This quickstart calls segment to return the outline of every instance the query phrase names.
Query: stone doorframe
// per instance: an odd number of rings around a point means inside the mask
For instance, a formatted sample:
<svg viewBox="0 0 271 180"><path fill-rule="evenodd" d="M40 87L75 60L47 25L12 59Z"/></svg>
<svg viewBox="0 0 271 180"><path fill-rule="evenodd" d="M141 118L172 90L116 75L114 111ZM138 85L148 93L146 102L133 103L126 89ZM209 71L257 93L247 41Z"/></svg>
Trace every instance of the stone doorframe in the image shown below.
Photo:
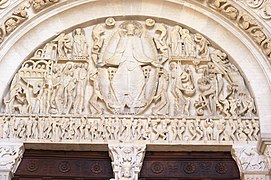
<svg viewBox="0 0 271 180"><path fill-rule="evenodd" d="M119 1L114 1L109 5L105 5L103 1L89 1L83 0L77 1L57 0L40 7L28 4L24 5L29 1L14 1L11 5L4 9L0 17L5 20L4 25L10 17L18 16L13 14L17 8L26 5L23 9L28 12L27 16L23 17L19 23L9 29L8 33L0 37L1 44L0 67L0 87L7 87L10 81L19 65L23 61L22 57L27 57L32 50L37 48L39 44L49 39L59 32L70 28L90 20L94 20L104 17L130 15L147 16L166 19L184 24L200 32L227 51L233 58L244 57L237 64L243 71L245 75L250 81L251 88L254 93L259 112L261 134L259 144L233 145L232 151L244 179L267 179L269 170L271 153L270 113L271 101L270 74L271 74L270 61L270 22L266 16L264 20L254 12L249 12L251 7L256 11L267 3L257 4L255 6L245 6L248 1L238 2L226 0L216 6L210 6L210 1L199 0L169 1L161 0L154 3L147 1L135 1L130 4ZM2 179L10 179L15 171L23 153L24 148L23 143L10 142L1 143L0 161ZM238 22L236 15L245 14L253 18L262 30L263 36L262 42L257 42L257 38ZM191 13L200 20L196 22L191 20ZM6 89L0 89L0 98L5 94ZM90 14L81 12L101 12ZM32 37L36 37L30 42L28 39ZM228 10L232 10L230 14ZM47 27L55 27L52 29Z"/></svg>
<svg viewBox="0 0 271 180"><path fill-rule="evenodd" d="M166 145L151 145L149 146L143 143L119 143L113 142L108 144L109 154L111 158L113 171L115 178L111 180L120 180L123 178L130 178L133 180L138 180L139 175L144 159L146 148L151 151L164 151L168 150ZM232 146L227 146L222 149L219 146L215 147L214 145L213 149L219 151L226 151L230 149L233 157L237 164L240 172L241 179L250 180L259 179L263 180L271 178L270 173L270 165L271 159L269 151L263 154L258 153L256 144L238 144ZM0 176L1 180L11 180L19 165L22 159L25 148L24 144L22 142L10 141L1 141L0 150ZM205 148L199 148L193 145L189 146L179 145L175 145L173 150L178 151L190 151L193 149L196 151L201 151ZM105 150L103 146L97 145L93 145L99 150ZM94 150L92 146L92 150Z"/></svg>
<svg viewBox="0 0 271 180"><path fill-rule="evenodd" d="M271 126L270 121L271 94L270 81L271 68L270 63L270 39L271 35L270 28L270 19L266 16L259 16L252 11L250 11L250 7L257 11L262 6L267 7L268 3L259 3L254 6L247 1L237 1L191 0L178 1L164 0L160 0L153 3L146 0L129 3L113 0L109 6L102 1L92 1L84 0L76 1L62 0L50 1L45 4L41 5L26 1L11 1L1 8L1 13L0 18L4 20L0 30L0 45L1 49L0 62L0 86L7 88L18 67L28 55L42 43L53 37L58 33L84 23L97 23L100 18L121 16L152 17L182 24L195 30L211 40L213 44L217 44L234 59L239 61L235 62L243 72L245 77L250 81L251 90L254 94L258 109L260 122L261 136L258 147L261 153L265 152L271 141L271 134L269 130ZM247 24L254 22L257 24L251 29L260 29L256 33L245 28L244 24L240 23L240 19L245 17L241 15L249 16ZM19 20L15 26L5 26L9 19L18 19L18 13L21 14ZM8 89L0 88L0 97L4 97ZM193 17L197 17L197 21L191 21ZM231 13L226 10L233 10ZM98 13L89 13L91 12L100 12ZM20 11L16 11L19 7Z"/></svg>

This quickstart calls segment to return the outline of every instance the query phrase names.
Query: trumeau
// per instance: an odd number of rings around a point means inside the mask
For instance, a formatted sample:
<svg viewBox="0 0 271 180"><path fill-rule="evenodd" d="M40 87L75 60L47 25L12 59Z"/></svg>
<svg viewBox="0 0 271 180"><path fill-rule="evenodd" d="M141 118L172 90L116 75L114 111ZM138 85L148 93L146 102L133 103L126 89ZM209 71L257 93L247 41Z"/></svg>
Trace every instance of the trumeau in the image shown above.
<svg viewBox="0 0 271 180"><path fill-rule="evenodd" d="M127 142L142 140L151 143L155 141L167 142L186 141L254 141L258 140L259 126L254 100L249 91L244 79L235 65L229 59L226 53L215 47L202 34L190 32L190 30L179 25L171 26L157 22L149 18L144 21L128 20L121 20L117 21L113 18L107 18L104 23L86 27L76 27L69 33L62 32L53 39L35 51L31 58L24 61L12 81L8 92L4 98L4 113L2 126L3 130L0 134L3 138L14 137L29 140L41 139L57 141L76 140L105 142L109 140L116 140ZM20 113L20 117L15 115Z"/></svg>

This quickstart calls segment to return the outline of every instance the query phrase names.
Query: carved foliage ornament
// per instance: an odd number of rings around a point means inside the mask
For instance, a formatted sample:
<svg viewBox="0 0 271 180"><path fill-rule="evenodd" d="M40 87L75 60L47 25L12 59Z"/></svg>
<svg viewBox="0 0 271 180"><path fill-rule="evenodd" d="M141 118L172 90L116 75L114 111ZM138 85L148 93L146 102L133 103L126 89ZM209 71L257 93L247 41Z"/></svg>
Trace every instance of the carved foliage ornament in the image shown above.
<svg viewBox="0 0 271 180"><path fill-rule="evenodd" d="M24 149L23 144L6 144L2 143L0 147L0 169L6 169L12 172L12 173L16 173L15 172L22 158L24 151Z"/></svg>
<svg viewBox="0 0 271 180"><path fill-rule="evenodd" d="M17 9L10 14L7 18L3 18L3 20L0 25L0 45L6 38L9 34L10 34L19 26L31 16L32 16L39 11L55 3L59 2L59 0L30 0L25 3L23 3L20 5L19 5ZM7 7L10 3L10 0L0 0L0 10ZM31 8L34 12L31 13Z"/></svg>
<svg viewBox="0 0 271 180"><path fill-rule="evenodd" d="M270 38L265 32L264 28L259 24L255 18L245 12L240 10L234 6L232 2L227 0L207 0L207 4L214 9L220 12L231 20L233 21L243 30L259 45L263 52L267 57L270 63L271 59L271 42ZM269 3L263 3L263 0L247 0L247 4L252 7L259 7L263 4L264 4L262 8L261 9L260 14L264 18L269 19L271 16L271 4Z"/></svg>
<svg viewBox="0 0 271 180"><path fill-rule="evenodd" d="M256 10L259 15L264 19L266 20L270 20L271 18L271 1L269 0L246 0L246 4L250 7Z"/></svg>
<svg viewBox="0 0 271 180"><path fill-rule="evenodd" d="M98 115L102 114L127 115L151 115L174 116L178 115L187 116L204 116L247 117L252 118L256 116L256 110L254 99L250 94L244 79L239 71L224 52L212 46L210 42L200 33L194 33L178 25L172 27L162 23L157 23L151 19L147 19L145 23L137 21L116 21L112 18L108 18L104 23L84 28L79 27L68 33L61 33L34 53L33 57L24 61L21 67L14 77L9 88L9 93L4 97L5 113L34 114L87 114ZM205 125L210 129L212 128L212 120Z"/></svg>
<svg viewBox="0 0 271 180"><path fill-rule="evenodd" d="M115 177L115 178L110 180L137 180L143 163L143 161L145 154L146 149L146 145L141 145L137 144L131 145L133 144L109 144L109 154L112 160L112 166Z"/></svg>

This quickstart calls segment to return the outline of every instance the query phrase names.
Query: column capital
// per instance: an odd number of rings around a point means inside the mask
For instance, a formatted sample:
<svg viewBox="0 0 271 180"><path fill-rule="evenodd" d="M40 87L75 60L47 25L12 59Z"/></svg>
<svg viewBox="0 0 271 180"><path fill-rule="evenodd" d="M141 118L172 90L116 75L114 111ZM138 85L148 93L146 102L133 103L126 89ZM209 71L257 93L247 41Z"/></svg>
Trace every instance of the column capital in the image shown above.
<svg viewBox="0 0 271 180"><path fill-rule="evenodd" d="M113 144L109 143L108 148L109 146L109 154L112 160L112 165L115 178L111 180L138 180L139 172L140 172L145 154L146 148L146 144L126 143L119 143Z"/></svg>
<svg viewBox="0 0 271 180"><path fill-rule="evenodd" d="M22 159L23 154L24 152L24 148L23 143L14 142L10 142L0 141L0 179L3 180L10 180L17 169Z"/></svg>
<svg viewBox="0 0 271 180"><path fill-rule="evenodd" d="M265 155L260 153L257 148L257 144L249 143L251 144L235 144L232 149L232 155L236 162L239 168L241 178L246 180L263 179L263 180L267 178L269 174L269 168L267 158Z"/></svg>

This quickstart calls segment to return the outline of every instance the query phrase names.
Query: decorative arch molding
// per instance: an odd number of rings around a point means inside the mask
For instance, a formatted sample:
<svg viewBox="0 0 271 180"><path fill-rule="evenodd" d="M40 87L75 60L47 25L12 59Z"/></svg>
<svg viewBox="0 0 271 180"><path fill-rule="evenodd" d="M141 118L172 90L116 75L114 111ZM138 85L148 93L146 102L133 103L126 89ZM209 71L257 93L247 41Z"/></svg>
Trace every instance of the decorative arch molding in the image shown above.
<svg viewBox="0 0 271 180"><path fill-rule="evenodd" d="M180 2L173 2L175 3L187 5L188 4L196 5L197 6L202 5L208 8L210 7L218 11L224 16L235 23L238 28L239 28L249 35L249 36L259 47L266 56L269 62L271 53L270 42L270 15L269 8L271 7L271 3L267 1L262 0L258 1L252 1L248 0L244 1L239 1L215 0L194 0L196 1ZM24 22L30 20L34 17L41 14L39 12L57 3L68 3L64 0L53 0L37 1L33 0L18 2L10 0L6 0L0 3L0 7L1 13L0 17L5 20L1 24L0 33L0 44L2 44L9 35L13 33L18 27L23 26ZM254 10L255 11L251 11L250 8ZM49 12L50 10L44 11Z"/></svg>
<svg viewBox="0 0 271 180"><path fill-rule="evenodd" d="M242 75L247 78L257 106L261 131L259 145L261 151L265 151L265 145L268 144L271 136L269 131L270 123L270 116L269 111L271 103L270 80L270 65L264 55L250 36L237 26L233 26L231 20L217 14L212 10L200 1L189 1L180 2L164 1L155 2L155 4L150 1L134 2L130 5L122 1L114 1L109 5L105 6L104 1L76 1L72 2L66 1L61 1L48 7L33 15L31 19L25 21L13 31L3 43L1 47L3 52L0 63L0 87L8 87L14 75L22 63L24 58L29 59L36 49L49 40L53 40L59 32L67 31L68 32L76 28L85 23L92 24L96 24L108 17L117 17L125 15L134 16L137 18L150 17L154 19L158 22L161 19L183 25L199 32L210 40L212 44L218 45L234 60L237 67L243 72ZM6 94L8 89L0 89L0 96L2 97ZM197 22L191 20L190 18L198 18ZM233 144L225 144L226 149ZM182 149L177 145L172 149ZM261 96L264 92L265 96Z"/></svg>
<svg viewBox="0 0 271 180"><path fill-rule="evenodd" d="M110 16L123 15L123 13L130 15L136 13L137 15L141 14L147 16L156 16L158 19L163 14L165 18L174 21L179 22L195 29L203 34L204 36L209 37L216 35L216 37L210 38L217 44L225 43L221 47L230 55L235 59L235 57L239 56L239 52L231 48L231 51L227 50L227 46L229 46L230 40L221 42L221 38L233 38L233 40L242 39L242 46L236 46L236 49L246 46L254 57L260 63L256 66L252 65L250 69L245 72L247 68L242 68L237 61L237 64L244 70L245 76L249 79L254 79L247 76L252 69L256 69L257 66L262 69L264 74L269 74L270 69L268 64L263 60L265 59L259 51L255 48L253 43L244 35L240 29L228 24L228 22L218 16L213 16L208 13L210 8L208 8L199 5L199 2L193 2L189 8L187 5L191 3L184 2L180 3L165 1L167 2L162 1L156 5L160 11L152 12L143 8L155 6L148 1L140 3L135 3L133 8L127 4L116 1L111 4L113 8L107 7L109 11L105 12ZM92 18L94 21L99 17L104 17L105 15L90 14L93 16L85 15L81 15L78 13L77 21L68 19L72 17L68 13L68 11L75 11L81 7L87 12L94 12L96 8L101 8L103 2L99 1L93 1L89 2L83 1L77 1L70 4L66 2L59 2L37 14L40 16L34 16L32 20L24 22L24 27L19 27L16 34L14 31L13 37L3 44L2 49L3 54L1 59L3 64L9 63L6 59L15 59L10 63L14 64L16 61L18 65L11 65L14 67L8 70L14 72L21 62L23 57L27 57L32 50L37 48L38 44L54 36L59 32L87 21ZM30 36L36 38L27 43L25 41L24 44L29 44L23 48L14 46L10 48L15 42L21 42L27 39L23 37ZM8 73L10 78L2 81L4 87L6 87L11 80L12 74L5 71L1 71L6 78ZM189 13L194 13L193 18L197 15L204 19L199 19L196 24L189 20ZM269 80L268 76L261 79L266 79L265 87L261 88L269 90ZM213 30L207 30L208 26L215 24L215 34ZM47 22L54 28L50 30L44 26ZM5 90L1 89L0 94L3 96ZM255 60L246 60L250 62ZM248 57L247 53L244 57ZM181 18L182 16L188 18ZM228 31L229 29L232 33ZM16 40L20 37L18 41ZM26 51L22 54L20 53ZM244 62L244 67L246 66Z"/></svg>

